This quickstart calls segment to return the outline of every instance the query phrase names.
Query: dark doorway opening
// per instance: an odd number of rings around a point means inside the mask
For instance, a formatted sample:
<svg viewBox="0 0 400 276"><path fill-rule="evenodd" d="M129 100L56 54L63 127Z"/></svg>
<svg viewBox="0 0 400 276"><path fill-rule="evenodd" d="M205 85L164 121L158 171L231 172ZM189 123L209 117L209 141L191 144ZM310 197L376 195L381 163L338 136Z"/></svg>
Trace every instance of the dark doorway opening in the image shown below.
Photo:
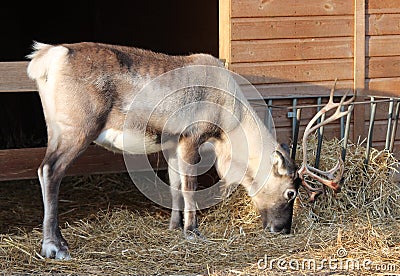
<svg viewBox="0 0 400 276"><path fill-rule="evenodd" d="M50 1L23 3L17 2L5 4L2 8L2 37L0 61L17 61L26 60L25 56L30 53L32 42L36 41L52 44L89 41L125 45L149 49L155 51L170 54L186 54L202 52L218 56L218 0L194 1L181 0L159 1L125 1L82 0L78 1L70 1L66 4ZM46 142L46 136L45 125L39 99L37 93L0 93L0 148L11 148L44 146Z"/></svg>

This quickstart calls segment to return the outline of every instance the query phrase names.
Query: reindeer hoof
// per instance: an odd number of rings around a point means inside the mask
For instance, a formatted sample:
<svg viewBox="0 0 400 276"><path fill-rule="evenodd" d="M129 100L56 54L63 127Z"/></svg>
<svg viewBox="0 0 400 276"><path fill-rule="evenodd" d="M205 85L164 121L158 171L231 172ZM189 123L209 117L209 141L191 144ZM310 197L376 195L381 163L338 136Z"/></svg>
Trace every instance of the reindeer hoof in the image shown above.
<svg viewBox="0 0 400 276"><path fill-rule="evenodd" d="M188 240L193 240L197 239L205 241L208 241L208 239L204 236L201 234L201 232L196 228L192 230L187 230L183 233L185 233L185 238Z"/></svg>
<svg viewBox="0 0 400 276"><path fill-rule="evenodd" d="M180 229L181 230L183 229L183 225L182 221L177 221L171 220L169 225L169 229L172 230Z"/></svg>
<svg viewBox="0 0 400 276"><path fill-rule="evenodd" d="M192 240L202 236L200 232L196 227L195 229L191 230L186 230L185 233L185 238L189 240Z"/></svg>
<svg viewBox="0 0 400 276"><path fill-rule="evenodd" d="M170 230L179 229L183 229L184 225L183 222L182 213L181 211L173 210L172 209L171 216L169 227Z"/></svg>
<svg viewBox="0 0 400 276"><path fill-rule="evenodd" d="M72 258L71 257L68 251L68 247L64 245L60 245L58 246L53 242L46 242L48 243L43 243L42 248L41 255L47 258L53 258L59 260L69 260Z"/></svg>

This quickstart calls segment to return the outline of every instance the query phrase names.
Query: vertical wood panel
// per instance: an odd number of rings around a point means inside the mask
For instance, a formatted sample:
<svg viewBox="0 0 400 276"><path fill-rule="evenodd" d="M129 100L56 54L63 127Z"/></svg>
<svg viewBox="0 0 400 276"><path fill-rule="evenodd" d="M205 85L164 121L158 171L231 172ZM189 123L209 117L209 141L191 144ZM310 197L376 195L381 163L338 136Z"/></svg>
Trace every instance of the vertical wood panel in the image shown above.
<svg viewBox="0 0 400 276"><path fill-rule="evenodd" d="M366 31L365 14L366 8L365 4L365 0L355 0L354 5L355 5L354 20L354 90L357 95L357 101L364 100L364 96L361 95L364 93L365 85L365 60L366 46L365 35ZM359 136L364 137L365 135L365 109L364 105L356 105L354 109L354 124L353 141L357 141Z"/></svg>
<svg viewBox="0 0 400 276"><path fill-rule="evenodd" d="M225 60L225 64L229 64L231 59L231 0L219 0L219 58Z"/></svg>

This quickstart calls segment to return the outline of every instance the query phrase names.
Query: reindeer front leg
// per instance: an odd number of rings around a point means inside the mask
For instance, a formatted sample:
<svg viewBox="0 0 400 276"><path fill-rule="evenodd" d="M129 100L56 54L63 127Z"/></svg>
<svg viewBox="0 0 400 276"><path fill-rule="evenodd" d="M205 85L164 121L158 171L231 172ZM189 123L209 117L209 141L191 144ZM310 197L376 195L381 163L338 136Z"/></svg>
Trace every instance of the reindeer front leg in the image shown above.
<svg viewBox="0 0 400 276"><path fill-rule="evenodd" d="M169 229L183 229L183 218L182 214L183 208L183 197L181 187L181 180L178 168L178 158L176 153L172 154L168 151L168 173L170 185L170 189L172 198L172 208Z"/></svg>
<svg viewBox="0 0 400 276"><path fill-rule="evenodd" d="M200 231L199 233L196 212L196 203L194 198L195 192L197 188L197 164L200 160L199 149L199 142L195 138L190 136L188 137L182 136L179 141L177 150L178 156L178 164L181 181L182 188L182 192L184 203L184 232L187 238L192 238L193 234L200 237Z"/></svg>

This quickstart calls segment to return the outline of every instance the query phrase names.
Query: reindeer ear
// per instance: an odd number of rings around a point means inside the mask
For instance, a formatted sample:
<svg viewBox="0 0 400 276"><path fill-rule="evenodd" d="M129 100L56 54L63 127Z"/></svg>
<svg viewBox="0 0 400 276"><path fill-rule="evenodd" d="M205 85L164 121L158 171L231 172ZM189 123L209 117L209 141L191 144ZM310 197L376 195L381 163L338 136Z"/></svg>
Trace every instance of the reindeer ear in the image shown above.
<svg viewBox="0 0 400 276"><path fill-rule="evenodd" d="M283 159L284 158L282 154L277 150L275 150L272 155L272 163L274 166L277 165L279 166L282 165Z"/></svg>
<svg viewBox="0 0 400 276"><path fill-rule="evenodd" d="M276 172L280 175L287 175L287 171L285 158L283 154L278 150L275 150L272 155L272 162L275 172Z"/></svg>

